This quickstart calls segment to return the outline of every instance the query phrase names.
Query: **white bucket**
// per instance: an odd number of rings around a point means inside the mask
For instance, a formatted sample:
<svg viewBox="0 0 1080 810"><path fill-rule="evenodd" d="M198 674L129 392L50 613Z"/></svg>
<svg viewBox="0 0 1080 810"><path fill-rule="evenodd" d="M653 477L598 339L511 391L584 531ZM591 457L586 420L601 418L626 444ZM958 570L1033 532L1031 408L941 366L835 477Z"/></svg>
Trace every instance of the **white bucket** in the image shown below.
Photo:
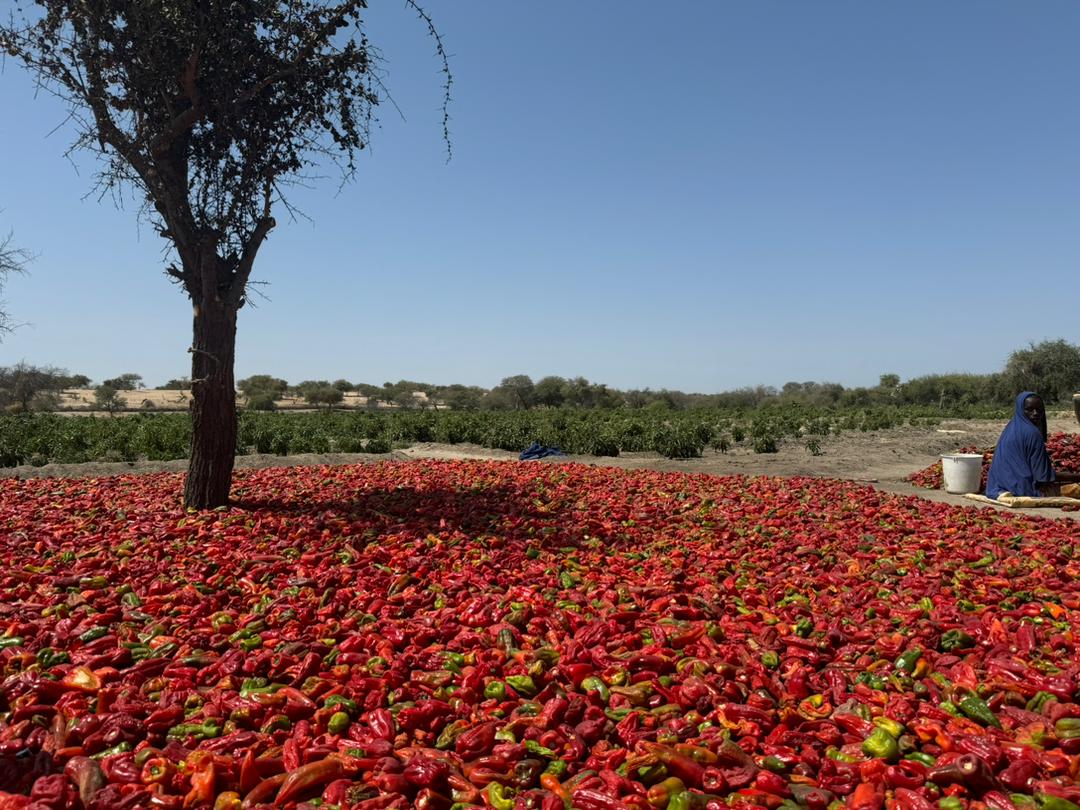
<svg viewBox="0 0 1080 810"><path fill-rule="evenodd" d="M982 454L952 454L942 456L943 480L943 485L946 492L957 494L976 493L980 491L983 458Z"/></svg>

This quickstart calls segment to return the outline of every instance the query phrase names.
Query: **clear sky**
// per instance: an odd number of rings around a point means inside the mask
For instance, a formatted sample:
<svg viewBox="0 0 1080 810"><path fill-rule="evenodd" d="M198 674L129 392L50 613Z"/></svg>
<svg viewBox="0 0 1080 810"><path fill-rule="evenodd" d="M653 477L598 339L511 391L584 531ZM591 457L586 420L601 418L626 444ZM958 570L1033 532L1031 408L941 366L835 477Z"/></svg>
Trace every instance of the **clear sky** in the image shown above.
<svg viewBox="0 0 1080 810"><path fill-rule="evenodd" d="M446 41L454 74L450 162L442 141L439 64L424 29L402 3L373 0L369 34L386 55L386 81L402 114L387 104L356 181L340 190L334 177L293 200L312 219L290 222L283 211L255 266L269 299L240 311L236 374L272 373L290 380L339 377L378 384L399 379L492 386L511 374L578 376L615 386L711 392L751 385L813 380L872 386L885 371L907 378L932 372L1000 370L1011 350L1048 338L1080 343L1080 8L1075 0L714 1L572 0L429 0L427 7ZM0 75L0 231L37 255L28 276L10 280L4 298L16 319L32 323L0 343L0 366L21 360L103 378L136 371L151 385L189 373L191 305L162 273L163 245L129 198L122 207L91 195L93 162L63 157L72 137L62 110L9 59Z"/></svg>

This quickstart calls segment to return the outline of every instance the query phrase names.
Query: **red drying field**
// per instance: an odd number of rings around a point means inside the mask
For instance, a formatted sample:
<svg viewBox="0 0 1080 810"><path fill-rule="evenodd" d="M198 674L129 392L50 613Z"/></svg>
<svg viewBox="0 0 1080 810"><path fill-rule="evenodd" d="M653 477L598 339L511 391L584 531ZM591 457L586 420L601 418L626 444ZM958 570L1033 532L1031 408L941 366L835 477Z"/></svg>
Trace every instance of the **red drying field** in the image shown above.
<svg viewBox="0 0 1080 810"><path fill-rule="evenodd" d="M236 476L237 508L190 514L176 506L181 481L173 475L86 480L0 480L0 664L0 808L472 807L603 810L743 806L890 808L1076 808L1080 754L1077 639L1080 599L1077 525L889 496L855 484L808 479L722 478L543 464L426 462L243 472Z"/></svg>
<svg viewBox="0 0 1080 810"><path fill-rule="evenodd" d="M1048 436L1047 449L1056 470L1080 472L1080 435L1069 433L1055 433ZM942 464L940 460L928 467L910 475L907 480L920 487L931 489L940 489L943 484L943 475ZM981 486L985 490L986 479L993 456L993 448L965 447L956 452L963 453L984 453Z"/></svg>

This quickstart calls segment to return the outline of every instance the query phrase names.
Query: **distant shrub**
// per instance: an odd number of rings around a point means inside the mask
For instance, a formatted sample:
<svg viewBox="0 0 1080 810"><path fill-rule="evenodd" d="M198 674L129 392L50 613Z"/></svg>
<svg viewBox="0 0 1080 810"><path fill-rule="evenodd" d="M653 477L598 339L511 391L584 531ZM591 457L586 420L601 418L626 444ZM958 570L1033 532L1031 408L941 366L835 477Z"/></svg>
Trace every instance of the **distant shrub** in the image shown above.
<svg viewBox="0 0 1080 810"><path fill-rule="evenodd" d="M391 452L392 446L388 437L384 436L379 436L368 439L364 447L364 452L375 454L385 454Z"/></svg>
<svg viewBox="0 0 1080 810"><path fill-rule="evenodd" d="M266 391L257 391L248 397L247 402L247 407L249 410L262 411L273 411L277 408L275 396L272 392Z"/></svg>

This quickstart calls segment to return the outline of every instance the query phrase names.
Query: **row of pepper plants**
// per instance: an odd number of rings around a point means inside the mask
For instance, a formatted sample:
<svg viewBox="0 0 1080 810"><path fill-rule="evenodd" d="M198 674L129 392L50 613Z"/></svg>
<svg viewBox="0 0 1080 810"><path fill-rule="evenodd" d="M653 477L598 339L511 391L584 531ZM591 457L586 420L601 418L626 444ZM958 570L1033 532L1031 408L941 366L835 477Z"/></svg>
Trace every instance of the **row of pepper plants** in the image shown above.
<svg viewBox="0 0 1080 810"><path fill-rule="evenodd" d="M402 412L240 413L238 453L296 454L300 453L357 452L382 453L418 442L473 443L484 447L518 451L537 440L572 454L614 456L622 452L655 452L667 457L699 457L707 447L722 451L744 443L759 452L775 452L782 443L839 433L844 430L878 430L909 423L926 424L938 418L923 408L882 408L845 411L831 411L794 406L753 411L694 410L677 412L633 411L538 410L522 412ZM190 420L187 414L139 414L115 418L82 417L36 414L0 416L0 466L97 461L169 460L186 457L190 441Z"/></svg>
<svg viewBox="0 0 1080 810"><path fill-rule="evenodd" d="M744 807L878 810L1076 810L1080 805L1080 656L1080 534L1078 524L892 496L850 482L673 474L564 464L429 462L239 471L230 508L190 513L180 506L181 476L0 480L0 809L215 808L506 810L714 810Z"/></svg>

